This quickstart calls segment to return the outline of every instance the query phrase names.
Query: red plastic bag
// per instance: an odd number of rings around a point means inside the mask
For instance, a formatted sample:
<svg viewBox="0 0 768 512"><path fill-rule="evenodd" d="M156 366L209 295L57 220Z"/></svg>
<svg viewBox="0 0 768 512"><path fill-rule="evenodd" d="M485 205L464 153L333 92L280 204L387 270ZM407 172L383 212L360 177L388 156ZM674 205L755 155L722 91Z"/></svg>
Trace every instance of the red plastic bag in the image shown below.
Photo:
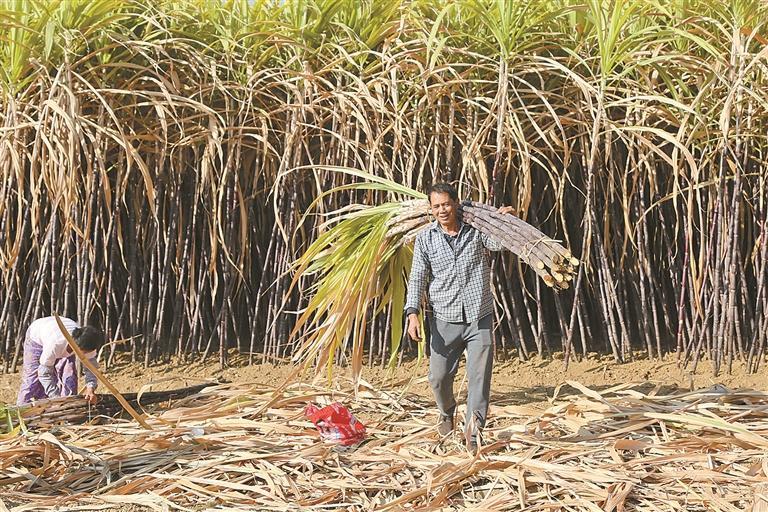
<svg viewBox="0 0 768 512"><path fill-rule="evenodd" d="M354 445L360 442L365 438L366 430L365 426L354 417L346 407L336 402L322 408L318 408L315 404L309 403L305 409L305 416L318 428L321 437L324 441L336 443L346 446Z"/></svg>

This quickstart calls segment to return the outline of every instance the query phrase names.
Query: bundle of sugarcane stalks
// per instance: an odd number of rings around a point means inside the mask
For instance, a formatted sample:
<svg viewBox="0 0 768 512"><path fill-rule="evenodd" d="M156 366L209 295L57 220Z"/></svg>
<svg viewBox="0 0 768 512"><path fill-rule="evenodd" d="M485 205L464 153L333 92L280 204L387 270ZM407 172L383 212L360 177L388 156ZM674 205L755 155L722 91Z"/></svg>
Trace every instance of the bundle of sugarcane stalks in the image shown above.
<svg viewBox="0 0 768 512"><path fill-rule="evenodd" d="M0 429L5 429L6 433L11 432L18 427L34 430L42 430L56 426L71 424L95 423L107 421L125 412L123 407L114 396L107 394L100 394L97 404L89 404L83 397L79 396L42 400L18 408L6 407L0 417ZM145 406L167 402L168 403L196 394L213 383L205 383L178 389L163 391L150 391L143 393L128 393L122 395L134 408L139 409Z"/></svg>
<svg viewBox="0 0 768 512"><path fill-rule="evenodd" d="M697 391L678 391L647 383L624 384L599 391L571 382L550 392L551 404L523 404L511 398L495 399L479 454L466 452L459 432L441 438L436 431L434 406L428 398L399 389L385 390L363 383L355 391L347 382L331 389L298 383L279 389L235 384L211 386L147 417L154 429L143 429L136 421L117 420L107 425L74 425L0 439L0 511L6 499L12 512L58 507L82 510L134 505L160 510L210 509L221 510L473 510L668 511L743 511L760 505L768 476L765 453L768 448L768 394L751 390L730 390L719 386ZM316 428L303 417L305 403L342 401L368 428L368 438L356 447L344 448L321 442Z"/></svg>
<svg viewBox="0 0 768 512"><path fill-rule="evenodd" d="M542 278L547 286L560 290L568 289L575 276L579 260L557 241L549 237L530 224L515 215L498 213L497 209L487 204L474 201L463 201L461 205L461 217L463 221L502 244L505 248L516 255ZM401 236L401 243L411 242L418 233L429 225L428 200L419 199L403 202L401 211L389 221L388 237Z"/></svg>

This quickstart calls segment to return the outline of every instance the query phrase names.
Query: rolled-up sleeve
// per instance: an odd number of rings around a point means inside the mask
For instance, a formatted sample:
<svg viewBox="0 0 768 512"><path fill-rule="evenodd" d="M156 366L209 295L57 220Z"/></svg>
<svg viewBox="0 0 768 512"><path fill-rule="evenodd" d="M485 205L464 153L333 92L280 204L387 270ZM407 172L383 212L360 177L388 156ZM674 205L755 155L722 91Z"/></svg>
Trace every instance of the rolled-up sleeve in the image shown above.
<svg viewBox="0 0 768 512"><path fill-rule="evenodd" d="M83 365L84 377L86 386L90 386L95 390L97 386L98 381L95 375L89 370L87 366ZM98 368L98 363L96 354L92 355L94 356L88 357L88 361L95 367Z"/></svg>
<svg viewBox="0 0 768 512"><path fill-rule="evenodd" d="M504 249L504 247L501 242L500 242L486 234L481 232L481 239L483 244L485 248L491 251L500 251Z"/></svg>
<svg viewBox="0 0 768 512"><path fill-rule="evenodd" d="M430 270L429 263L422 237L417 237L414 247L413 259L408 281L407 294L405 306L405 311L420 311L422 299L427 288Z"/></svg>

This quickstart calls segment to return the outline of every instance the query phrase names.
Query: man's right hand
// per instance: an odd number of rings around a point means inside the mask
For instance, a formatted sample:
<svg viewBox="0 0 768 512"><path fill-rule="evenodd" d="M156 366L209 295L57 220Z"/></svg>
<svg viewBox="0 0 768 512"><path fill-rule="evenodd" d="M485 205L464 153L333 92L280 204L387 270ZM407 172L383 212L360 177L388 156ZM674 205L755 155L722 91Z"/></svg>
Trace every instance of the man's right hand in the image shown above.
<svg viewBox="0 0 768 512"><path fill-rule="evenodd" d="M412 341L419 342L423 341L421 337L420 330L420 324L419 319L417 314L411 313L408 317L408 326L407 331Z"/></svg>

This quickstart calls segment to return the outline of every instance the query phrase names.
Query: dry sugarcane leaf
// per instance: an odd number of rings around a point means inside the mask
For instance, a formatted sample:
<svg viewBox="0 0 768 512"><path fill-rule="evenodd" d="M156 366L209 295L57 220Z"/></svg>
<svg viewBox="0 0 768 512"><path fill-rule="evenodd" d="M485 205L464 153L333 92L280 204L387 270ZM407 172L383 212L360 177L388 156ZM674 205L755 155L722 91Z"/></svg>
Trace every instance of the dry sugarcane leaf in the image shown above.
<svg viewBox="0 0 768 512"><path fill-rule="evenodd" d="M428 398L371 390L350 401L360 418L371 418L378 427L369 430L369 440L349 452L318 443L315 431L297 417L306 396L351 396L354 386L334 390L293 383L280 390L233 385L218 386L183 400L186 410L196 411L190 419L179 413L176 422L147 432L134 422L89 426L73 425L54 434L30 432L27 437L0 441L0 483L29 491L25 499L39 504L51 503L69 488L88 493L84 498L118 504L125 493L148 506L189 509L204 503L226 507L286 509L300 502L306 507L409 508L439 508L462 503L462 508L482 510L484 506L522 507L543 504L579 510L653 508L685 510L685 504L708 504L720 510L746 509L754 486L767 480L762 472L764 453L762 447L736 439L731 432L744 428L750 432L765 419L746 410L733 414L734 401L728 392L720 405L701 401L701 393L649 398L630 386L557 398L548 410L499 403L493 410L490 422L538 423L543 436L521 429L505 440L500 439L505 427L487 429L482 454L473 458L450 439L441 447L433 427L432 406ZM554 434L575 414L584 428L597 433L578 441ZM704 425L681 420L695 405L705 403L708 416L697 416ZM240 396L246 405L234 410L228 400ZM649 418L646 414L671 415L674 419ZM208 417L200 434L192 433ZM666 424L666 434L658 435L661 424ZM103 472L107 467L112 476L105 480ZM36 479L48 485L29 485Z"/></svg>
<svg viewBox="0 0 768 512"><path fill-rule="evenodd" d="M639 451L644 450L653 445L647 442L629 439L619 439L615 441L613 446L616 450L627 451Z"/></svg>

